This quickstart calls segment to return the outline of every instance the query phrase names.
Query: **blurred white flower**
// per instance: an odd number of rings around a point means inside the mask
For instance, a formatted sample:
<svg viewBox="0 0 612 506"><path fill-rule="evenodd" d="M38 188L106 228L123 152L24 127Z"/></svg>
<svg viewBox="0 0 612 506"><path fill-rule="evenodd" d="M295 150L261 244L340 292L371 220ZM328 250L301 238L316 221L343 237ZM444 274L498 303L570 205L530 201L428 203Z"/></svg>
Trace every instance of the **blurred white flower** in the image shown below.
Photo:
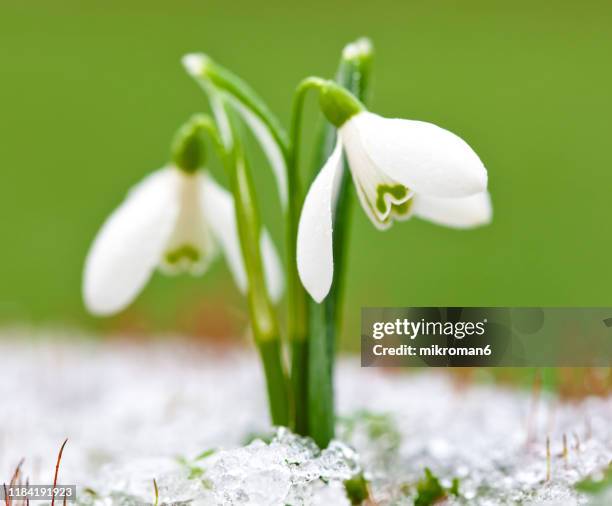
<svg viewBox="0 0 612 506"><path fill-rule="evenodd" d="M83 293L86 306L90 312L99 315L108 315L122 310L134 300L151 276L156 267L168 274L188 272L194 275L202 275L219 252L223 253L237 285L242 292L246 292L247 280L239 240L233 200L231 194L216 183L211 176L200 171L191 173L169 166L152 173L130 191L124 202L114 211L104 224L95 239L86 259L83 284ZM283 287L283 276L279 259L269 235L264 229L261 236L261 247L266 279L271 296L275 300L281 297Z"/></svg>
<svg viewBox="0 0 612 506"><path fill-rule="evenodd" d="M306 289L318 303L328 294L333 278L333 252L332 239L333 215L342 167L342 154L344 150L361 205L373 224L380 229L388 229L394 220L404 220L414 215L442 225L458 228L469 228L489 223L492 217L492 209L487 187L487 172L479 158L466 142L454 134L431 123L400 119L388 119L361 109L339 125L336 147L311 186L305 200L299 224L297 247L297 260L300 277Z"/></svg>

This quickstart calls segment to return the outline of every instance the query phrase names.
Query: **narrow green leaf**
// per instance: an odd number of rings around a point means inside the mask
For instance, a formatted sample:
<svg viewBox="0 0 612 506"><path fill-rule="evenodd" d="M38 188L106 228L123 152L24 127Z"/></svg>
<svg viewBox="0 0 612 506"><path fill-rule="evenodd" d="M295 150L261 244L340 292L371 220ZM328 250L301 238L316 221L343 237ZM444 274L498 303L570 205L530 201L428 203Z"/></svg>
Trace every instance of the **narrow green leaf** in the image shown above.
<svg viewBox="0 0 612 506"><path fill-rule="evenodd" d="M231 108L225 107L225 111L234 141L231 152L224 157L224 164L228 174L233 195L241 249L248 281L248 290L247 297L254 338L262 361L265 375L271 414L273 425L289 426L289 382L285 371L282 354L279 324L266 287L260 246L261 228L260 218L256 195L249 166L240 142L241 136L236 134L239 125Z"/></svg>

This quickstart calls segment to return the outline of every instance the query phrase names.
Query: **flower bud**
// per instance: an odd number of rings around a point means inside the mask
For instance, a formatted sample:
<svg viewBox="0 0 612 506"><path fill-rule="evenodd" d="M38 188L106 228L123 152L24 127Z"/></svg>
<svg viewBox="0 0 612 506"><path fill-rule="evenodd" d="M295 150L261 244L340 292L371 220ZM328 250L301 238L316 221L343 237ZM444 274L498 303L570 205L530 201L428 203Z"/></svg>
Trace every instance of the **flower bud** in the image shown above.
<svg viewBox="0 0 612 506"><path fill-rule="evenodd" d="M204 165L206 158L205 146L201 133L201 125L199 116L194 116L191 120L184 124L178 131L175 136L172 146L172 160L175 166L187 173L192 173Z"/></svg>
<svg viewBox="0 0 612 506"><path fill-rule="evenodd" d="M356 97L343 87L331 81L324 81L319 90L319 101L322 112L333 125L339 128L348 120L356 114L365 110L363 105Z"/></svg>

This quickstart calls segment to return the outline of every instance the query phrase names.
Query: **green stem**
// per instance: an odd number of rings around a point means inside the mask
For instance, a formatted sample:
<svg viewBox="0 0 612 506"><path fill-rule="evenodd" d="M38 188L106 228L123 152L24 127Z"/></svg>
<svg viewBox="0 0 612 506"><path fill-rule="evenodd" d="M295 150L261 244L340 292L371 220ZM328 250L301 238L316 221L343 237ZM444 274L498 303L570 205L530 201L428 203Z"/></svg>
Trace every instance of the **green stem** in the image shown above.
<svg viewBox="0 0 612 506"><path fill-rule="evenodd" d="M333 247L334 263L334 276L329 295L324 301L327 322L326 329L330 352L334 352L336 337L340 332L342 320L342 300L346 269L346 250L349 240L350 220L353 197L353 182L347 162L344 159L341 182L336 202L333 227L334 233ZM371 52L359 58L351 59L342 59L338 71L337 82L356 96L361 102L365 103L371 69ZM369 41L357 41L361 43L369 45ZM330 147L326 159L334 147Z"/></svg>
<svg viewBox="0 0 612 506"><path fill-rule="evenodd" d="M289 393L280 350L280 331L265 284L260 248L260 227L258 211L255 204L255 196L249 170L244 156L241 152L235 137L235 159L234 170L231 175L231 186L234 194L237 220L249 286L248 297L250 313L255 341L260 351L266 376L272 420L275 425L289 426Z"/></svg>
<svg viewBox="0 0 612 506"><path fill-rule="evenodd" d="M310 77L301 82L294 95L292 110L290 130L290 145L288 161L288 189L289 199L287 211L287 266L288 302L288 333L291 350L291 378L294 397L294 428L297 433L304 435L309 435L309 415L308 408L310 404L308 397L309 346L308 337L309 333L308 304L308 298L299 278L296 255L297 233L301 208L303 201L299 175L300 139L302 116L305 97L307 92L321 82L320 78Z"/></svg>
<svg viewBox="0 0 612 506"><path fill-rule="evenodd" d="M320 448L325 448L334 437L335 427L334 391L333 386L333 354L329 348L329 343L326 338L326 325L325 304L317 304L311 298L309 303L310 329L308 345L309 360L308 369L308 396L309 434Z"/></svg>
<svg viewBox="0 0 612 506"><path fill-rule="evenodd" d="M277 338L265 340L257 340L257 346L261 358L266 379L267 392L269 401L271 418L274 425L288 427L290 423L290 408L287 375L283 363L281 340Z"/></svg>
<svg viewBox="0 0 612 506"><path fill-rule="evenodd" d="M289 385L283 362L279 325L266 286L260 247L261 227L254 189L248 165L239 140L239 136L235 135L236 124L229 109L223 108L233 132L233 142L230 152L225 148L215 126L208 117L201 118L199 125L210 134L222 158L225 170L228 174L233 195L240 242L248 283L247 297L254 338L261 357L265 375L272 421L274 425L288 426L290 421Z"/></svg>
<svg viewBox="0 0 612 506"><path fill-rule="evenodd" d="M345 252L348 238L352 197L352 181L346 161L344 161L338 195L334 212L333 233L334 276L330 292L322 304L317 304L311 299L310 304L310 366L309 377L310 433L320 447L326 447L334 436L335 422L333 377L335 348L341 322L342 296L346 266ZM343 54L336 81L363 102L369 73L371 53L368 41L361 43L366 45L367 51L348 58ZM336 129L328 123L322 131L313 179L332 152L336 141Z"/></svg>

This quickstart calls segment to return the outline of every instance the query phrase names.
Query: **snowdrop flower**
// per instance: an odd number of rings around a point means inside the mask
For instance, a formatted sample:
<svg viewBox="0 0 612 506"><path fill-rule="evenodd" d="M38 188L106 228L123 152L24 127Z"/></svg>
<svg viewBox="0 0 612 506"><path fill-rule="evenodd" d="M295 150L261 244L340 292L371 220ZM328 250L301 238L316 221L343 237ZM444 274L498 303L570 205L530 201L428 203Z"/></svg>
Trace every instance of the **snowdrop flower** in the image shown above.
<svg viewBox="0 0 612 506"><path fill-rule="evenodd" d="M330 82L324 81L319 90L320 105L328 120L338 128L337 145L311 186L305 199L299 225L297 244L297 259L299 275L305 288L317 302L321 302L329 292L333 278L333 256L332 235L333 215L342 168L343 152L346 156L355 187L362 207L373 224L381 230L389 228L394 220L405 220L414 215L442 225L458 228L469 228L488 223L491 219L492 209L487 189L487 172L480 159L467 143L453 133L427 122L401 119L387 119L367 111L360 102L345 90Z"/></svg>
<svg viewBox="0 0 612 506"><path fill-rule="evenodd" d="M185 272L195 275L202 275L217 256L222 252L239 289L244 293L247 288L247 278L241 252L232 195L214 181L210 174L198 170L201 158L198 144L187 136L172 164L152 173L130 191L124 201L105 222L94 241L86 259L83 284L84 301L89 311L97 315L109 315L122 310L134 300L157 268L168 275ZM268 289L273 300L279 300L283 289L283 276L279 259L269 235L263 230L261 237L262 256Z"/></svg>

